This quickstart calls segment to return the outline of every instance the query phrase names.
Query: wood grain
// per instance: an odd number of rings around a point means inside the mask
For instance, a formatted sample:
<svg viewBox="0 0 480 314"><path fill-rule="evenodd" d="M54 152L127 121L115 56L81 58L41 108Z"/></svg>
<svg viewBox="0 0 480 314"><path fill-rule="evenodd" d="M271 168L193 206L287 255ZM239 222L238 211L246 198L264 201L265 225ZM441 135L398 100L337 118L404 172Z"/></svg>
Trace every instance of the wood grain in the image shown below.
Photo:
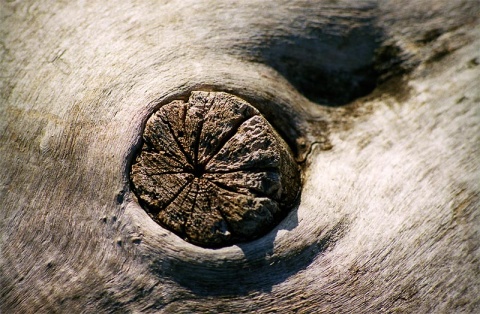
<svg viewBox="0 0 480 314"><path fill-rule="evenodd" d="M111 2L93 1L1 1L0 14L0 312L5 313L345 313L477 313L480 307L479 266L480 122L478 1L421 0L417 1L256 1L134 1ZM175 100L187 101L192 91L230 92L256 107L289 146L303 169L303 184L300 202L272 231L254 241L216 249L202 248L187 242L154 222L135 200L129 181L130 167L141 144L142 133L149 117L160 107Z"/></svg>

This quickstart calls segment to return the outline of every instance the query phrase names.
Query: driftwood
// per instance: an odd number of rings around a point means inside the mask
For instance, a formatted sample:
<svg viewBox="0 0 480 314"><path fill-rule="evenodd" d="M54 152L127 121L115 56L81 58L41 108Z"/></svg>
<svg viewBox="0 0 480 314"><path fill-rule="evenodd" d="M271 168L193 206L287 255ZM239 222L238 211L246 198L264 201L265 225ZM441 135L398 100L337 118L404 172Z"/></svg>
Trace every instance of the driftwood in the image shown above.
<svg viewBox="0 0 480 314"><path fill-rule="evenodd" d="M0 9L0 232L0 313L108 312L163 313L219 312L298 313L387 312L478 312L480 307L479 242L480 144L479 67L480 59L479 2L435 0L407 1L164 1L90 1L2 1ZM222 91L238 96L256 107L289 145L302 171L302 187L299 202L271 232L257 239L217 249L203 248L187 242L150 219L131 190L130 167L140 147L146 121L158 108L176 99L187 99L192 91Z"/></svg>

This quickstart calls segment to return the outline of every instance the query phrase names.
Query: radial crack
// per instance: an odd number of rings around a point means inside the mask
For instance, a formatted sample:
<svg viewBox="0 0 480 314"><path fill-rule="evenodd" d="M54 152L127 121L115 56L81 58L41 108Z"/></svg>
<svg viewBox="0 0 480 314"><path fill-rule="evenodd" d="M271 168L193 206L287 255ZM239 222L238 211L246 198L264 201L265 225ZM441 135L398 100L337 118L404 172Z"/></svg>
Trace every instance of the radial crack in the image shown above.
<svg viewBox="0 0 480 314"><path fill-rule="evenodd" d="M209 163L222 149L228 142L237 132L242 125L251 119L254 118L255 115L234 125L232 127L227 134L222 140L217 147L214 152L210 156L204 163L205 168Z"/></svg>
<svg viewBox="0 0 480 314"><path fill-rule="evenodd" d="M183 145L175 134L175 133L171 124L168 120L165 120L161 117L160 117L162 121L166 124L167 124L169 130L172 136L180 150L183 154L189 163L194 167L195 164L194 164L192 159L190 155L186 152L183 146Z"/></svg>
<svg viewBox="0 0 480 314"><path fill-rule="evenodd" d="M170 204L174 202L183 191L194 179L195 178L193 178L188 181L179 189L177 193L175 193L173 197L166 203L165 204L162 209L160 209L157 213L167 208Z"/></svg>

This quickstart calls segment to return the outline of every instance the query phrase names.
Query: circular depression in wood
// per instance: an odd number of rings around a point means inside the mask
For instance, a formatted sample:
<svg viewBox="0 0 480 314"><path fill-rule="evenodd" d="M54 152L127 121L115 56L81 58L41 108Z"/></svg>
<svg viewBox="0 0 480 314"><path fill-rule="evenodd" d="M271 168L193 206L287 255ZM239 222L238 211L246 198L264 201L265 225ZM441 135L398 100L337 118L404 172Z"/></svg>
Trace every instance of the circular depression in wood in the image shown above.
<svg viewBox="0 0 480 314"><path fill-rule="evenodd" d="M267 121L252 105L233 95L221 92L192 92L188 102L177 100L163 106L148 119L143 135L143 145L132 165L130 175L133 190L142 206L155 221L187 241L203 247L221 247L258 238L273 228L295 203L300 191L300 171L288 146Z"/></svg>

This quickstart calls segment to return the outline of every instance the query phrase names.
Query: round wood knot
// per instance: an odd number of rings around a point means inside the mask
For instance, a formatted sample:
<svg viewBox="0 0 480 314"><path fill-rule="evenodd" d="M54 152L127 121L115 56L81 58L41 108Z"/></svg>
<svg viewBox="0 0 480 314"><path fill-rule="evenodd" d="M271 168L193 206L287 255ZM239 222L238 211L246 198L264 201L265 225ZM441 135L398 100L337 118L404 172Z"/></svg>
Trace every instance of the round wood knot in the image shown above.
<svg viewBox="0 0 480 314"><path fill-rule="evenodd" d="M134 192L142 206L154 220L187 241L203 247L220 247L255 239L272 229L294 204L299 194L300 186L300 171L288 146L261 114L247 102L233 95L221 92L192 92L188 102L177 100L163 106L148 119L143 135L143 145L132 166L130 175Z"/></svg>

